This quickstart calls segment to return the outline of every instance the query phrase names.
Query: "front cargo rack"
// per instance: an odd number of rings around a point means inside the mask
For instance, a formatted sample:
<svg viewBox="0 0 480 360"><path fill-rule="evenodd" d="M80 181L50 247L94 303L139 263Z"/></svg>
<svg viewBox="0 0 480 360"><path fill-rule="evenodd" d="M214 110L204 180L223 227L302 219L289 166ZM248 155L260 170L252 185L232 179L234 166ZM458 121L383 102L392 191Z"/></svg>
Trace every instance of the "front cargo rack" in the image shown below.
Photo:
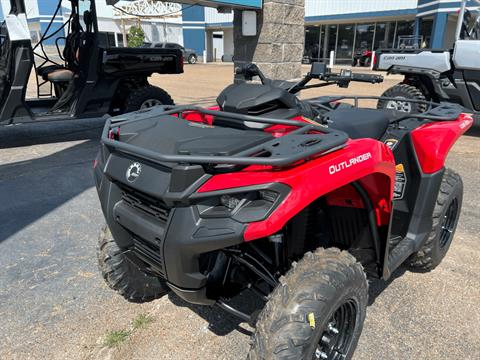
<svg viewBox="0 0 480 360"><path fill-rule="evenodd" d="M184 114L193 112L222 119L222 127L230 127L224 124L231 123L233 128L244 122L250 122L271 125L280 125L296 127L298 128L278 138L272 138L250 148L229 156L215 155L166 154L144 148L140 146L127 143L114 138L110 134L120 132L121 127L125 125L152 119L152 117L144 117L128 120L121 116L117 118L108 119L102 134L102 142L109 148L158 164L172 163L185 164L204 164L285 166L342 148L348 140L348 135L344 132L328 128L312 121L308 122L252 116L202 108L197 106L162 106L136 112L139 114L153 110L155 116L175 115L181 118ZM263 131L258 129L251 129L255 131Z"/></svg>

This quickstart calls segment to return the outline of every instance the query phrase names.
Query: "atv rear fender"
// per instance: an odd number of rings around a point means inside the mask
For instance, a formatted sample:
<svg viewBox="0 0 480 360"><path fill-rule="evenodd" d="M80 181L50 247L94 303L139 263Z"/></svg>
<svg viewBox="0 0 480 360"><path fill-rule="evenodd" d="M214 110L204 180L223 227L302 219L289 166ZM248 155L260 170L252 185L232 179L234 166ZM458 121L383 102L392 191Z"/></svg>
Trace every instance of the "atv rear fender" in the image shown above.
<svg viewBox="0 0 480 360"><path fill-rule="evenodd" d="M375 210L377 225L388 225L392 209L392 198L395 175L395 161L391 150L383 144L373 139L350 140L344 148L292 168L273 171L270 167L252 166L241 172L217 175L208 180L198 191L200 193L268 183L283 183L291 188L290 192L268 218L262 221L249 223L243 236L245 241L251 241L273 235L279 231L296 215L317 199L356 181L366 190Z"/></svg>
<svg viewBox="0 0 480 360"><path fill-rule="evenodd" d="M425 174L431 174L436 172L443 168L445 163L446 158L451 148L462 134L463 135L473 124L473 119L471 115L462 113L456 121L442 122L434 122L423 125L414 130L411 134L412 140L419 163L422 170Z"/></svg>

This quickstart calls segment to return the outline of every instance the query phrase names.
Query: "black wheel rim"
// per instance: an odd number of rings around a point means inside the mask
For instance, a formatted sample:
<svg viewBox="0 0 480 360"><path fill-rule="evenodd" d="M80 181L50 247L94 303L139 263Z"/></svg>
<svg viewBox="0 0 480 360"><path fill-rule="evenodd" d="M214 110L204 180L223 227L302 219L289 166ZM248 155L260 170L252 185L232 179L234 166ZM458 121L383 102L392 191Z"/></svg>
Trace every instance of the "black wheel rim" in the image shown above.
<svg viewBox="0 0 480 360"><path fill-rule="evenodd" d="M311 359L332 360L336 360L345 359L351 347L352 342L354 339L354 335L357 319L357 306L355 300L349 300L339 306L327 323L321 334L320 339Z"/></svg>
<svg viewBox="0 0 480 360"><path fill-rule="evenodd" d="M440 247L443 248L449 243L453 235L455 227L458 211L458 199L454 198L451 202L447 209L443 218L441 226L440 241Z"/></svg>

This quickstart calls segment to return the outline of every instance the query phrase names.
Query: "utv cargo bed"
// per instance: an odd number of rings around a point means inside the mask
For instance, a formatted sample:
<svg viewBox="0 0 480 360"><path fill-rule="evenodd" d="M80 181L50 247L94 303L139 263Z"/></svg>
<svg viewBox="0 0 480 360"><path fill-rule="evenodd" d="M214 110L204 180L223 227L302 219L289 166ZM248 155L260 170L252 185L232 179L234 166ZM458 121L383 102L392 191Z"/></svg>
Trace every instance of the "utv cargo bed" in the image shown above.
<svg viewBox="0 0 480 360"><path fill-rule="evenodd" d="M176 74L183 73L183 56L180 50L176 49L146 48L109 48L103 50L103 58L102 71L107 75L115 76L144 73L148 76L154 73L165 74Z"/></svg>

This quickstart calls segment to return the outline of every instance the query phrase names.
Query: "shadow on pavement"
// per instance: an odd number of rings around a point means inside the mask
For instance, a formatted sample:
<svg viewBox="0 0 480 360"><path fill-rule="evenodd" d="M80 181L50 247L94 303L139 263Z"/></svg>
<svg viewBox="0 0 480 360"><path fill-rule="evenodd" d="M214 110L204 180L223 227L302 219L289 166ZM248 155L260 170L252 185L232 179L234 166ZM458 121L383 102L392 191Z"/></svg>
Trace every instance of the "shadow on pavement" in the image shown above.
<svg viewBox="0 0 480 360"><path fill-rule="evenodd" d="M250 336L252 335L252 331L247 327L243 321L220 308L216 306L208 306L189 304L170 291L169 295L169 299L174 305L182 307L187 307L209 323L208 329L218 336L224 336L235 330L245 335ZM264 303L249 291L245 291L240 294L227 303L228 304L248 314L257 314L263 307Z"/></svg>
<svg viewBox="0 0 480 360"><path fill-rule="evenodd" d="M254 333L246 327L244 322L238 318L215 306L204 306L187 303L172 292L168 295L170 300L175 306L187 307L209 323L209 330L219 336L224 336L235 330L245 335L250 336ZM229 304L247 314L258 315L263 308L264 304L259 298L249 291L245 291L231 300ZM406 267L402 266L394 272L390 278L386 281L378 279L372 279L369 283L369 293L368 306L373 305L378 296L394 281L401 276L407 271Z"/></svg>
<svg viewBox="0 0 480 360"><path fill-rule="evenodd" d="M388 280L372 279L369 283L369 291L368 306L373 305L378 296L394 281L398 278L402 276L408 269L403 265L396 269Z"/></svg>
<svg viewBox="0 0 480 360"><path fill-rule="evenodd" d="M480 122L479 125L475 125L467 131L466 135L470 136L479 137L480 137Z"/></svg>
<svg viewBox="0 0 480 360"><path fill-rule="evenodd" d="M91 167L98 148L98 141L91 140L73 146L41 158L0 165L0 210L0 218L2 222L0 229L0 243L4 240L94 185Z"/></svg>
<svg viewBox="0 0 480 360"><path fill-rule="evenodd" d="M35 123L29 123L13 125L0 126L0 148L6 148L26 146L39 144L80 140L91 139L100 139L101 133L105 123L105 119L101 118L94 118L92 119L72 120Z"/></svg>

